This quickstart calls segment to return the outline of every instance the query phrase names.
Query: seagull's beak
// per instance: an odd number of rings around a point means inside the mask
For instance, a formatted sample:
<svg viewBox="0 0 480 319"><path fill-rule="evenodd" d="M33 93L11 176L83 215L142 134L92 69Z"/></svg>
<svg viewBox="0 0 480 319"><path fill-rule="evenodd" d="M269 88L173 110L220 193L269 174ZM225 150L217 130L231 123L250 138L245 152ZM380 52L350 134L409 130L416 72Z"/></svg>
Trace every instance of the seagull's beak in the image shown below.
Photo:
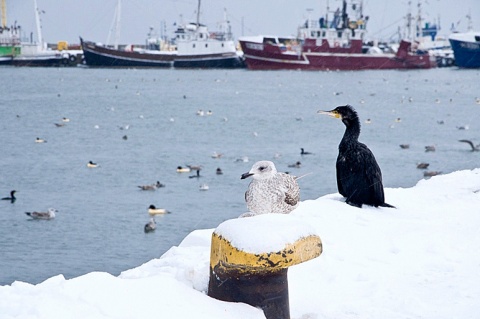
<svg viewBox="0 0 480 319"><path fill-rule="evenodd" d="M335 118L339 118L341 117L339 113L334 110L328 111L320 110L316 112L319 114L328 115Z"/></svg>
<svg viewBox="0 0 480 319"><path fill-rule="evenodd" d="M248 172L246 173L245 173L241 175L241 179L245 179L255 174Z"/></svg>

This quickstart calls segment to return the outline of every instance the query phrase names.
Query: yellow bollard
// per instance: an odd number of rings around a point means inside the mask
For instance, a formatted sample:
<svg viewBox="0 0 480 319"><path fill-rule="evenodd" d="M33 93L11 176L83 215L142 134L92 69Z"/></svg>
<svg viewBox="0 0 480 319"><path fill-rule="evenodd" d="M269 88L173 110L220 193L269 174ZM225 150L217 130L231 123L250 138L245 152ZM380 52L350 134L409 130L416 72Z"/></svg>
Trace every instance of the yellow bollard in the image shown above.
<svg viewBox="0 0 480 319"><path fill-rule="evenodd" d="M292 219L289 215L277 214L268 214L259 216L230 220L220 225L214 232L212 236L210 263L210 273L208 295L219 300L234 302L243 302L262 309L267 319L290 319L287 272L289 267L312 259L320 255L322 251L322 244L320 238L311 232L308 225L304 228L308 231L297 231L305 225L299 225L297 220ZM253 247L258 243L265 242L275 237L276 247L285 239L281 248L270 251L258 252L263 248L246 249L242 247L245 240ZM296 235L285 237L285 233L292 225L295 230L298 238L293 239ZM230 228L236 230L231 232ZM226 223L226 227L221 227ZM239 238L245 236L249 238Z"/></svg>

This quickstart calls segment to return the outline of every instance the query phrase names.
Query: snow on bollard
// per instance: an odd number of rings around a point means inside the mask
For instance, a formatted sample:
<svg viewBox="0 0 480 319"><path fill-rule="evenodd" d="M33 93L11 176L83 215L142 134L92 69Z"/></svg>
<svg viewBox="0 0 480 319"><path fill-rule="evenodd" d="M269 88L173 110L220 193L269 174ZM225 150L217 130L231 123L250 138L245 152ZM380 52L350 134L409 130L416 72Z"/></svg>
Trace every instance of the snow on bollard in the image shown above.
<svg viewBox="0 0 480 319"><path fill-rule="evenodd" d="M317 257L322 253L322 244L319 236L315 234L314 229L300 220L290 215L282 214L265 214L251 217L228 220L219 225L213 233L212 237L210 263L210 274L208 290L209 296L220 300L234 302L243 302L262 309L267 319L290 319L287 275L288 267L304 262Z"/></svg>

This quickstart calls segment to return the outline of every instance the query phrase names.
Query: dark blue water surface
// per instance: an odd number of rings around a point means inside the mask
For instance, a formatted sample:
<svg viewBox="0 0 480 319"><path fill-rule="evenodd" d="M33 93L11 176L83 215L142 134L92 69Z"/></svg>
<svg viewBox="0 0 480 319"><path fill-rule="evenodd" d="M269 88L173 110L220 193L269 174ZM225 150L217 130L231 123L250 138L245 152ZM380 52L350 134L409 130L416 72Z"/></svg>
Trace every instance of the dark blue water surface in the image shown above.
<svg viewBox="0 0 480 319"><path fill-rule="evenodd" d="M0 159L0 197L7 196L12 188L18 190L16 203L0 201L0 285L10 284L16 280L38 283L58 273L70 278L94 271L106 271L115 275L160 256L195 229L214 228L223 221L245 213L244 194L249 181L239 179L257 160L274 160L279 171L288 171L296 175L310 174L299 181L303 201L336 192L335 165L338 144L345 129L340 121L315 113L320 109L332 109L338 105L350 104L356 107L363 124L360 139L372 149L383 171L385 188L411 187L423 178L423 172L415 167L418 162L430 162L429 169L448 173L453 171L480 167L480 152L471 152L469 146L457 140L466 138L480 144L480 85L480 71L451 68L413 71L309 72L291 71L259 72L244 70L159 70L65 68L59 69L1 67L0 127L2 140ZM150 219L146 209L151 203L172 213L157 217L157 231L145 235L142 227ZM59 211L54 221L30 220L23 212L35 210L46 211L51 206ZM195 173L176 173L176 166L202 165L201 178L188 178ZM141 191L137 186L158 181L167 186L155 191ZM100 164L95 170L85 167L90 160ZM425 145L436 145L436 152L424 152ZM315 154L300 157L300 147ZM55 127L64 117L71 119L62 127ZM300 169L287 167L297 161L303 163ZM209 184L209 191L198 190L201 183ZM35 143L36 137L45 138L47 143ZM401 149L398 144L410 144L410 149ZM214 174L218 166L224 171L223 175ZM214 152L224 154L219 158L211 158ZM199 110L204 110L205 116L196 115ZM236 160L248 157L248 162Z"/></svg>

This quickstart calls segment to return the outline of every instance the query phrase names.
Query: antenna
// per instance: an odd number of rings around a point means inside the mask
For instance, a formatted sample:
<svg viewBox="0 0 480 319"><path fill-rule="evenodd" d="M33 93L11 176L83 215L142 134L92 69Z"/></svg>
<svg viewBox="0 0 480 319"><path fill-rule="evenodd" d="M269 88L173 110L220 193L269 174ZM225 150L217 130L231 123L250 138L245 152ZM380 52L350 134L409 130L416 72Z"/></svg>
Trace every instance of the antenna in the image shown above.
<svg viewBox="0 0 480 319"><path fill-rule="evenodd" d="M1 0L1 24L4 29L7 25L7 21L6 4L6 0Z"/></svg>

